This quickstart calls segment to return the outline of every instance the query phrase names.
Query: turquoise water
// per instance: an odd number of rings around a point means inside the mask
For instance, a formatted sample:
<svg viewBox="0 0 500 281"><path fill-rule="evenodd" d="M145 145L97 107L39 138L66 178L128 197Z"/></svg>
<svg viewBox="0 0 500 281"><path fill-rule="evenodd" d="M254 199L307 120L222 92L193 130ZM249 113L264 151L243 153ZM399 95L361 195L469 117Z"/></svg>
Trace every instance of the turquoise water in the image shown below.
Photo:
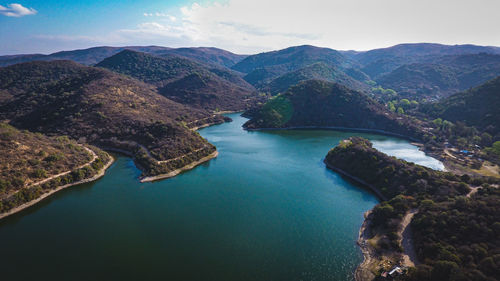
<svg viewBox="0 0 500 281"><path fill-rule="evenodd" d="M323 130L305 130L246 132L240 128L246 119L232 113L233 122L202 129L200 133L219 148L219 157L171 179L150 183L140 183L137 179L140 173L129 158L119 156L103 178L95 182L64 190L31 208L0 221L0 273L3 280L285 280L353 280L353 271L363 258L355 243L364 213L377 203L376 198L364 189L357 187L325 167L322 161L328 150L344 138L354 135L364 136L372 140L375 146L385 152L437 168L441 167L439 162L424 155L406 141L384 136Z"/></svg>

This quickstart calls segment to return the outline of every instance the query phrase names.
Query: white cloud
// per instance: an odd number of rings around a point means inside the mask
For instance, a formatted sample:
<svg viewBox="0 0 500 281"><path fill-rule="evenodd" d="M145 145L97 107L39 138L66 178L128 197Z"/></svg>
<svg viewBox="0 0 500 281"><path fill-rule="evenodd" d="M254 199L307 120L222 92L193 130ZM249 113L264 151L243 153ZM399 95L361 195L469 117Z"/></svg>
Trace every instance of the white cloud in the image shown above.
<svg viewBox="0 0 500 281"><path fill-rule="evenodd" d="M35 9L31 8L27 8L21 5L22 4L13 3L6 5L9 7L7 7L0 5L0 15L2 15L10 17L19 17L36 14L37 12Z"/></svg>
<svg viewBox="0 0 500 281"><path fill-rule="evenodd" d="M222 3L205 1L201 4L196 3L167 13L149 13L148 16L163 17L172 17L176 20L165 21L157 20L164 28L140 26L135 30L123 31L128 34L142 32L141 37L155 40L159 44L172 37L184 37L184 45L205 45L216 46L238 52L252 52L283 48L292 45L309 44L340 49L368 49L392 45L404 42L434 42L452 44L467 43L500 45L500 30L492 27L500 25L500 18L495 14L500 8L500 1L488 0L469 1L465 0L379 0L375 1L371 0L291 0L284 2L280 0L226 0Z"/></svg>
<svg viewBox="0 0 500 281"><path fill-rule="evenodd" d="M279 49L297 45L307 44L343 50L349 49L364 50L389 46L401 43L422 42L431 42L449 44L457 44L500 45L500 18L496 15L500 7L500 1L496 0L418 0L289 0L285 2L281 0L219 0L223 2L201 0L202 4L195 3L191 5L159 12L149 11L143 13L143 22L132 28L117 30L108 34L96 34L93 43L101 45L159 45L172 47L195 46L212 46L238 53L253 53Z"/></svg>
<svg viewBox="0 0 500 281"><path fill-rule="evenodd" d="M162 17L166 18L171 21L174 22L178 19L176 17L166 13L154 12L156 13L144 13L142 14L146 17Z"/></svg>

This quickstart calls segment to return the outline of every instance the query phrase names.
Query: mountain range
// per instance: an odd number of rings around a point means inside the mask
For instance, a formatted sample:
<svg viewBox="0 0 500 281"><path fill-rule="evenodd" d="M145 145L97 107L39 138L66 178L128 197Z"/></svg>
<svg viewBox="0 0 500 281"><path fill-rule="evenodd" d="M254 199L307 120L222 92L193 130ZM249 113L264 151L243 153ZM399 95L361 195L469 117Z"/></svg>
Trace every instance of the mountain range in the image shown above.
<svg viewBox="0 0 500 281"><path fill-rule="evenodd" d="M192 48L173 48L154 46L99 47L79 50L59 52L47 55L37 54L0 56L0 67L17 63L38 60L71 60L86 65L94 65L125 50L129 50L166 58L173 56L180 58L189 59L206 68L212 73L229 75L235 79L231 81L248 90L248 86L241 83L241 78L262 92L273 94L286 90L289 86L308 79L317 79L341 83L360 91L369 93L374 81L385 88L390 88L408 98L419 100L425 98L440 98L478 85L500 75L500 47L465 45L446 45L427 43L415 43L413 44L401 44L390 47L360 52L356 51L342 51L306 45L252 55L239 55L221 49L204 47ZM203 83L194 75L185 82L190 83L192 78L194 83ZM215 83L211 86L218 88L220 83ZM222 77L229 81L228 77ZM172 95L180 95L176 92Z"/></svg>

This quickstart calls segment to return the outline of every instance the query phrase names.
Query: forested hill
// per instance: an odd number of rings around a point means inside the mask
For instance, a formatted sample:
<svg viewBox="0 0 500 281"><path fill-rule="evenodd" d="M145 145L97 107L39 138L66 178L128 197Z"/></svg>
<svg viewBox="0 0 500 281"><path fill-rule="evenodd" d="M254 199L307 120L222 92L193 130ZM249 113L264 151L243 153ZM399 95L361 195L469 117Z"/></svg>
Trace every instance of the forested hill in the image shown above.
<svg viewBox="0 0 500 281"><path fill-rule="evenodd" d="M338 83L346 86L352 89L363 91L368 91L369 86L354 79L336 67L331 65L328 65L322 62L318 62L297 70L286 73L274 79L261 89L268 91L273 95L281 92L285 92L288 88L306 80L315 79Z"/></svg>
<svg viewBox="0 0 500 281"><path fill-rule="evenodd" d="M213 152L215 148L197 134L186 127L191 122L212 116L203 111L190 108L170 100L158 94L154 87L124 76L99 68L83 66L69 61L54 61L50 62L31 62L0 68L0 120L9 120L11 124L17 127L55 135L67 135L80 141L120 150L135 156L136 161L146 175L157 174L175 169L197 160ZM166 160L179 157L185 155L189 155L158 166L156 160Z"/></svg>
<svg viewBox="0 0 500 281"><path fill-rule="evenodd" d="M494 136L500 137L500 104L500 76L470 90L458 93L435 103L423 105L421 111L435 118L440 118L455 122L459 121L463 122L469 126L473 126L477 128L481 131L485 131Z"/></svg>
<svg viewBox="0 0 500 281"><path fill-rule="evenodd" d="M500 75L500 55L481 53L479 54L449 55L432 59L422 59L422 62L410 64L406 64L385 75L383 75L376 79L379 84L386 88L390 88L402 93L417 95L424 95L441 97L465 90L483 83Z"/></svg>
<svg viewBox="0 0 500 281"><path fill-rule="evenodd" d="M485 53L492 54L500 54L500 47L494 47L471 45L446 45L431 43L412 43L408 44L400 44L386 48L375 49L363 52L359 52L349 55L352 59L358 62L363 66L362 70L374 79L385 73L388 73L401 66L407 64L426 62L430 62L438 58L451 55L456 56L460 55Z"/></svg>
<svg viewBox="0 0 500 281"><path fill-rule="evenodd" d="M248 129L271 128L312 127L337 127L367 129L384 131L417 139L422 139L424 135L423 131L419 129L417 121L408 118L389 111L384 107L364 94L350 89L340 84L317 80L309 80L292 87L286 92L271 99L258 111L252 117L244 126Z"/></svg>
<svg viewBox="0 0 500 281"><path fill-rule="evenodd" d="M254 86L263 90L269 90L274 91L286 88L303 80L316 78L339 82L346 82L350 87L359 86L351 80L360 80L356 83L364 82L370 78L357 69L358 64L343 55L338 51L327 48L321 48L313 46L305 45L290 47L285 49L253 55L247 57L232 67L235 70L242 72L246 74L245 79Z"/></svg>
<svg viewBox="0 0 500 281"><path fill-rule="evenodd" d="M498 254L500 250L500 190L483 180L470 178L466 176L459 177L449 173L437 171L391 157L376 150L368 140L360 138L350 138L343 141L329 152L324 160L327 166L365 183L385 196L387 200L376 206L368 217L368 247L372 247L376 254L373 258L377 260L371 270L379 275L387 269L385 259L400 262L403 249L397 233L401 231L402 220L411 212L416 213L411 221L410 226L413 232L413 244L418 259L421 263L414 268L410 268L404 280L417 281L449 281L496 280L500 273L498 265ZM470 186L480 189L472 195Z"/></svg>
<svg viewBox="0 0 500 281"><path fill-rule="evenodd" d="M256 90L235 73L229 70L220 68L209 68L192 60L173 55L168 55L160 57L144 53L129 50L125 50L102 61L95 66L101 67L139 79L158 88L159 93L175 101L188 105L211 110L243 110L250 106L258 96Z"/></svg>

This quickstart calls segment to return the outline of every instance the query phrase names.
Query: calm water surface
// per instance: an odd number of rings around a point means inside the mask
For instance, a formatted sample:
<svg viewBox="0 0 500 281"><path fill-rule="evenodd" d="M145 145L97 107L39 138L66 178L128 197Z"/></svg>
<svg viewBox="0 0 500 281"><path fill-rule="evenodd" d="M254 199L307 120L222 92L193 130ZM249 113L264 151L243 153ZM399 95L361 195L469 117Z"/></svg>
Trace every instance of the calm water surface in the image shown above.
<svg viewBox="0 0 500 281"><path fill-rule="evenodd" d="M341 140L352 135L364 136L373 141L375 147L387 153L435 168L443 168L440 162L428 157L404 140L371 134L339 132L326 130L309 130L246 132L240 128L246 119L232 113L233 122L203 129L199 132L219 149L219 157L174 178L157 182L140 184L137 178L140 172L129 158L119 156L103 178L96 182L64 190L33 207L0 221L0 274L3 280L270 280L353 280L353 271L363 258L355 243L364 213L378 203L374 196L326 168L322 161L328 150Z"/></svg>

